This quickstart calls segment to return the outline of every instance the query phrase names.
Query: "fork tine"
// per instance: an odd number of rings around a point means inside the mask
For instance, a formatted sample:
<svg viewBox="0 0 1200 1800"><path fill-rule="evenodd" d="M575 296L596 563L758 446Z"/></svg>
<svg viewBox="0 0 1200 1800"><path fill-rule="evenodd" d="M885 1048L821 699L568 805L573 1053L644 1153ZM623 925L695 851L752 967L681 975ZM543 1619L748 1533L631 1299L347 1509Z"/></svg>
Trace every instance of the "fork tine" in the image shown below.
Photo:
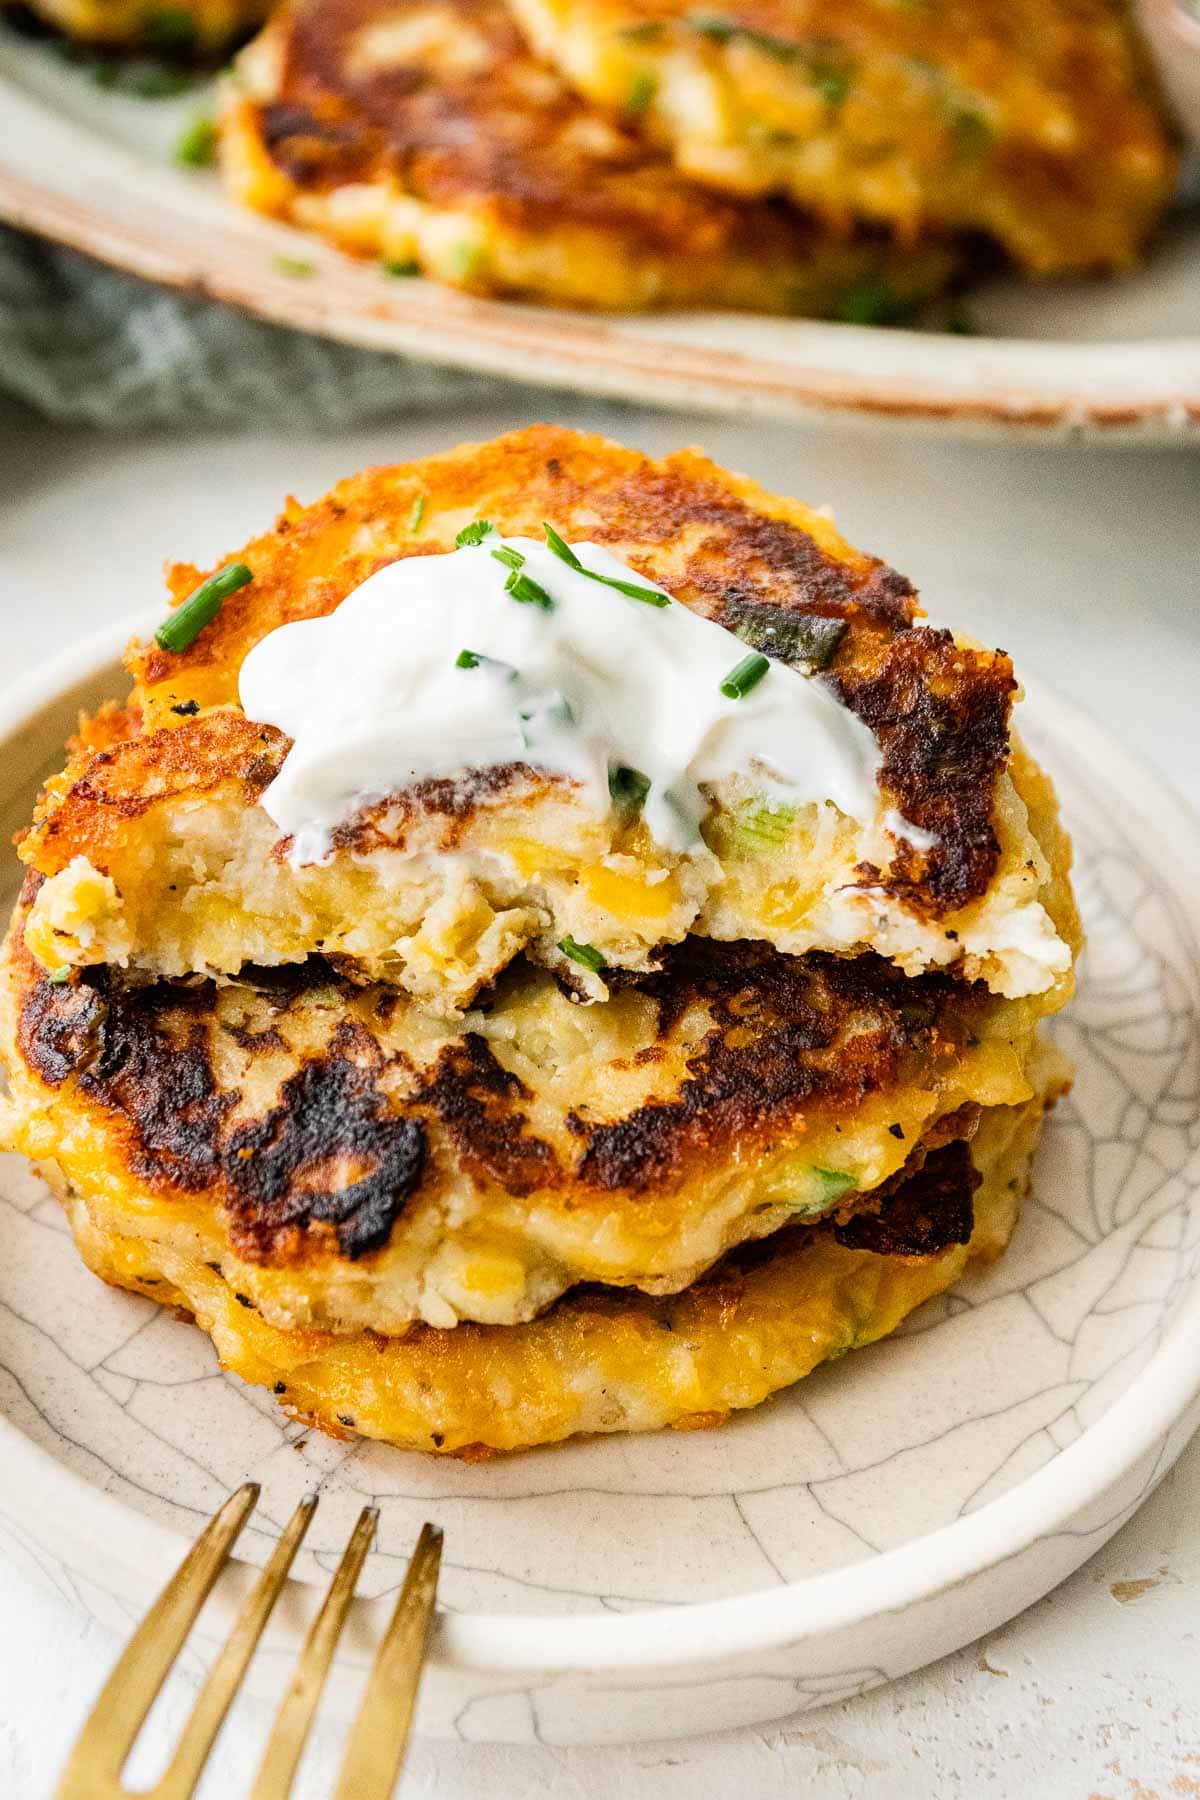
<svg viewBox="0 0 1200 1800"><path fill-rule="evenodd" d="M334 1800L389 1800L400 1772L410 1732L416 1696L434 1617L443 1538L442 1530L427 1522L423 1526L390 1622L375 1659L361 1706L354 1724Z"/></svg>
<svg viewBox="0 0 1200 1800"><path fill-rule="evenodd" d="M306 1742L363 1563L376 1530L379 1510L370 1506L363 1509L322 1606L307 1635L289 1690L280 1707L249 1800L286 1800Z"/></svg>
<svg viewBox="0 0 1200 1800"><path fill-rule="evenodd" d="M216 1736L235 1695L316 1510L317 1496L309 1495L296 1508L200 1692L166 1772L152 1791L154 1800L190 1800Z"/></svg>
<svg viewBox="0 0 1200 1800"><path fill-rule="evenodd" d="M57 1790L60 1800L105 1792L114 1788L138 1732L194 1622L229 1557L232 1547L259 1497L259 1485L248 1482L222 1505L187 1555L138 1628L101 1693L74 1746Z"/></svg>

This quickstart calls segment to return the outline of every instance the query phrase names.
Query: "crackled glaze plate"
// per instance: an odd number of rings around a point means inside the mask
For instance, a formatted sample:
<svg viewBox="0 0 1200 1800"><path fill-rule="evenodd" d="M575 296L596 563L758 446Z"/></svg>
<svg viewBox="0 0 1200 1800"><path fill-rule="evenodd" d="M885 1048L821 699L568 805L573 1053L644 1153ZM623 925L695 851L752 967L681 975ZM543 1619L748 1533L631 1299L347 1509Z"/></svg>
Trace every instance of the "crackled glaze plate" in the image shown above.
<svg viewBox="0 0 1200 1800"><path fill-rule="evenodd" d="M1200 210L1193 182L1190 206L1180 206L1145 268L1121 280L991 284L970 300L979 335L968 336L708 312L619 317L477 298L420 280L399 281L291 228L233 206L213 173L176 167L171 150L186 122L213 105L202 89L181 100L149 102L97 87L85 74L0 27L0 219L63 242L155 282L233 303L277 323L426 362L651 404L745 416L903 424L978 434L1171 444L1200 443L1200 345L1195 298L1200 281ZM298 262L312 270L303 279L286 271Z"/></svg>
<svg viewBox="0 0 1200 1800"><path fill-rule="evenodd" d="M896 1338L842 1360L719 1431L602 1439L473 1466L323 1439L284 1419L269 1396L219 1372L207 1337L146 1301L103 1288L80 1264L57 1208L33 1173L9 1157L0 1178L0 1544L100 1618L123 1629L141 1612L210 1511L242 1479L260 1481L264 1494L243 1552L259 1563L301 1494L318 1488L323 1504L255 1674L261 1692L277 1688L360 1506L380 1507L379 1547L369 1561L330 1704L348 1707L422 1519L435 1518L447 1532L442 1614L420 1717L428 1733L563 1743L661 1737L777 1718L881 1684L990 1630L1061 1581L1122 1524L1168 1470L1200 1416L1200 826L1180 804L1082 715L1041 694L1023 708L1025 733L1057 779L1078 852L1078 891L1089 935L1078 996L1054 1031L1079 1068L1075 1090L1051 1118L1036 1165L1035 1188L1007 1257L915 1315ZM120 689L117 631L0 701L0 837L21 822L79 707ZM231 1570L202 1624L201 1658L251 1579L245 1564Z"/></svg>

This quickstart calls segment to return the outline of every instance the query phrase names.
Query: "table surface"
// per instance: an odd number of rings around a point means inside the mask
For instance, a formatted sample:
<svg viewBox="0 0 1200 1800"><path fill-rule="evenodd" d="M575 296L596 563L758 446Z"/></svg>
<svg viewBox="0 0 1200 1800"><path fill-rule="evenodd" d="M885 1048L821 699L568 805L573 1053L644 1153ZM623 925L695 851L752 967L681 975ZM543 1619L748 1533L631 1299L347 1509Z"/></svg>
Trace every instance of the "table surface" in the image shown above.
<svg viewBox="0 0 1200 1800"><path fill-rule="evenodd" d="M210 563L270 521L287 490L307 500L364 463L400 460L541 417L602 430L657 452L689 441L774 488L832 505L845 535L910 574L932 614L1011 651L1018 666L1082 703L1188 796L1200 775L1200 458L1179 454L1010 447L885 436L833 435L635 411L569 397L544 396L319 437L99 437L0 415L0 668L6 681L105 621L153 601L166 555ZM973 1800L1200 1800L1200 1439L1140 1514L1064 1587L984 1642L863 1699L766 1727L695 1741L592 1750L417 1743L401 1791L412 1800L528 1800L547 1794L566 1800L709 1800L742 1793L750 1800L898 1800L961 1795ZM119 1646L109 1633L70 1609L16 1545L0 1538L0 1798L44 1800L65 1750ZM247 1789L267 1721L249 1700L237 1708L200 1792L208 1800L234 1800ZM151 1776L184 1716L193 1690L179 1677L153 1714L139 1766ZM304 1800L327 1800L337 1767L337 1734L317 1732L297 1790Z"/></svg>

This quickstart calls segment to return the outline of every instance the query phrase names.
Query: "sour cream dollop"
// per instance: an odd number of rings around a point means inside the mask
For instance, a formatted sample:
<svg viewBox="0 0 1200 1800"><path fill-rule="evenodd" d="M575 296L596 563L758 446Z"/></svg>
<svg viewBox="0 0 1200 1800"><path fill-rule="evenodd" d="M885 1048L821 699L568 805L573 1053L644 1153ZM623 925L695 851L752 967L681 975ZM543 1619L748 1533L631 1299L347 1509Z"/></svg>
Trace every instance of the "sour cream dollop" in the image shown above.
<svg viewBox="0 0 1200 1800"><path fill-rule="evenodd" d="M601 816L610 808L610 771L630 768L649 782L642 814L654 838L670 850L693 847L707 806L701 787L737 773L753 779L782 804L826 802L866 826L877 818L879 749L874 736L824 684L776 661L742 699L723 696L720 684L750 650L736 635L698 615L594 543L573 544L578 570L543 542L492 535L447 554L405 558L375 572L326 617L282 625L254 646L240 669L240 699L247 716L285 731L293 745L261 803L282 832L293 837L292 862L315 862L329 853L331 832L363 806L425 779L520 762L579 782L584 802ZM497 551L521 558L520 571L551 603L521 602L505 587L513 568ZM665 596L662 607L627 596L593 577L621 580Z"/></svg>

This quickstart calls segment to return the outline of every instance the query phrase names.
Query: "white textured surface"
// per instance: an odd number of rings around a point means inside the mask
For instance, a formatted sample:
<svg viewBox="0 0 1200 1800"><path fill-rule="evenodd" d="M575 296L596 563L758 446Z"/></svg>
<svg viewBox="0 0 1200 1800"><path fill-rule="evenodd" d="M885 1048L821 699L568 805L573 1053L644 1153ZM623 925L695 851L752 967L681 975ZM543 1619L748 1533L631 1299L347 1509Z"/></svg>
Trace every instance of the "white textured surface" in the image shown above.
<svg viewBox="0 0 1200 1800"><path fill-rule="evenodd" d="M897 1687L784 1729L626 1752L419 1747L408 1780L414 1795L657 1794L811 1791L836 1795L1046 1792L1087 1795L1200 1794L1196 1637L1186 1641L1200 1585L1200 1530L1187 1528L1200 1492L1200 1460L1193 1450L1143 1515L1065 1589L993 1639L983 1658L973 1650ZM715 455L815 501L831 498L846 532L914 575L931 606L1011 649L1021 664L1081 699L1179 780L1196 767L1197 728L1191 715L1198 658L1185 611L1200 546L1197 465L1181 459L867 445L846 440L809 445L792 434L606 415L615 433L656 447L700 435ZM168 551L205 558L235 545L294 486L307 498L346 470L518 422L500 413L315 445L258 443L93 445L9 428L0 577L7 590L0 637L9 670L60 646L66 630L98 622L142 598L147 567ZM111 1641L4 1566L0 1570L0 1794L38 1797L112 1650ZM208 1791L233 1796L243 1789L258 1721L251 1707ZM306 1793L327 1794L334 1746L325 1746ZM570 422L599 416L575 403L552 410Z"/></svg>

